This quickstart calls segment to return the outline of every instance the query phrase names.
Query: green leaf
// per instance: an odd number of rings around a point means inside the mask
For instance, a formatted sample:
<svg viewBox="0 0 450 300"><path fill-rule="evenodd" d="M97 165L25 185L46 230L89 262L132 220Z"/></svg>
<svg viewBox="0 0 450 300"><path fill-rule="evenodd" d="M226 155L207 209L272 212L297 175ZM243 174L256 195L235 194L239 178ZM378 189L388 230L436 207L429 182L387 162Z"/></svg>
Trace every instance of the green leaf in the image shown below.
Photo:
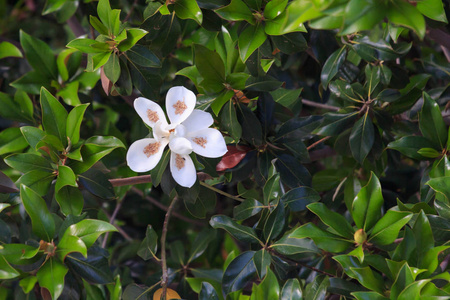
<svg viewBox="0 0 450 300"><path fill-rule="evenodd" d="M0 279L3 280L12 279L17 277L20 276L20 273L11 266L8 262L3 255L0 255Z"/></svg>
<svg viewBox="0 0 450 300"><path fill-rule="evenodd" d="M86 38L78 38L69 42L66 46L66 47L78 50L84 53L106 53L106 52L110 53L111 51L109 44L90 39Z"/></svg>
<svg viewBox="0 0 450 300"><path fill-rule="evenodd" d="M259 278L263 279L266 274L267 270L270 268L271 260L271 256L267 250L266 249L262 249L254 253L254 255L253 260L256 267L256 271Z"/></svg>
<svg viewBox="0 0 450 300"><path fill-rule="evenodd" d="M66 130L66 125L68 114L66 110L56 98L48 91L44 88L42 88L40 98L42 114L42 121L44 128L46 132L55 136L59 138L63 145L67 145Z"/></svg>
<svg viewBox="0 0 450 300"><path fill-rule="evenodd" d="M79 175L78 174L78 179L85 189L96 196L105 199L111 200L116 198L113 186L104 173L96 169L91 169Z"/></svg>
<svg viewBox="0 0 450 300"><path fill-rule="evenodd" d="M20 50L14 45L8 42L1 42L0 45L0 59L7 57L19 57L19 58L23 57L23 56Z"/></svg>
<svg viewBox="0 0 450 300"><path fill-rule="evenodd" d="M288 237L301 239L304 238L309 238L313 240L316 245L320 248L333 253L338 253L344 251L354 244L350 241L345 239L337 235L330 233L319 228L315 225L311 223L308 223L294 230Z"/></svg>
<svg viewBox="0 0 450 300"><path fill-rule="evenodd" d="M245 63L252 53L258 48L266 41L267 37L264 31L264 27L261 25L251 26L250 24L240 35L238 41L240 53L241 60Z"/></svg>
<svg viewBox="0 0 450 300"><path fill-rule="evenodd" d="M0 132L0 155L3 155L9 153L15 152L19 152L29 146L27 142L24 138L19 128L15 127L10 127Z"/></svg>
<svg viewBox="0 0 450 300"><path fill-rule="evenodd" d="M210 283L206 282L202 282L201 289L199 295L199 300L219 300L219 297L216 291L212 285Z"/></svg>
<svg viewBox="0 0 450 300"><path fill-rule="evenodd" d="M112 52L109 51L107 52L98 53L94 55L88 55L88 64L86 70L86 71L91 72L95 71L99 68L106 64L108 62L110 55L111 57Z"/></svg>
<svg viewBox="0 0 450 300"><path fill-rule="evenodd" d="M114 53L110 55L108 60L104 66L103 65L103 69L104 71L106 76L113 84L116 83L120 76L121 71L119 61L119 57Z"/></svg>
<svg viewBox="0 0 450 300"><path fill-rule="evenodd" d="M421 299L420 294L421 289L431 280L429 279L427 280L422 280L416 281L412 283L403 290L400 294L397 299L400 300L417 300Z"/></svg>
<svg viewBox="0 0 450 300"><path fill-rule="evenodd" d="M277 170L280 174L282 182L286 184L292 188L295 188L301 186L311 186L311 176L308 170L296 159L292 156L284 154L282 154L277 157L276 163L275 161L275 166Z"/></svg>
<svg viewBox="0 0 450 300"><path fill-rule="evenodd" d="M320 135L325 135L332 136L341 134L345 130L351 126L358 115L358 111L346 114L330 113L325 113L323 121L320 126L315 132Z"/></svg>
<svg viewBox="0 0 450 300"><path fill-rule="evenodd" d="M108 35L108 30L106 26L101 23L101 22L97 17L90 15L90 23L94 29L96 29L99 33L104 35Z"/></svg>
<svg viewBox="0 0 450 300"><path fill-rule="evenodd" d="M147 228L146 232L146 236L140 245L139 249L138 249L137 253L142 259L147 260L156 257L157 247L158 249L158 237L151 225L148 225Z"/></svg>
<svg viewBox="0 0 450 300"><path fill-rule="evenodd" d="M76 176L71 168L67 166L60 165L58 168L58 177L56 181L55 188L55 198L59 205L60 205L61 211L65 216L70 214L76 216L80 215L83 207L83 197L81 193L78 189L77 179Z"/></svg>
<svg viewBox="0 0 450 300"><path fill-rule="evenodd" d="M365 30L369 30L372 29L384 18L386 10L384 3L374 3L368 0L360 1L362 0L352 0L347 3L345 14L345 20L344 27L341 33L342 35L346 35Z"/></svg>
<svg viewBox="0 0 450 300"><path fill-rule="evenodd" d="M57 80L58 76L56 61L52 51L48 45L42 41L29 35L21 30L20 33L20 41L25 53L27 60L34 70L41 73L47 78Z"/></svg>
<svg viewBox="0 0 450 300"><path fill-rule="evenodd" d="M199 72L202 77L216 83L220 84L225 83L225 68L224 63L217 52L212 51L205 47L201 45L196 44L194 47L195 59L195 64Z"/></svg>
<svg viewBox="0 0 450 300"><path fill-rule="evenodd" d="M76 145L79 141L80 137L80 127L83 120L83 117L87 107L90 105L88 104L82 104L73 108L68 115L66 125L66 134L72 145Z"/></svg>
<svg viewBox="0 0 450 300"><path fill-rule="evenodd" d="M222 281L222 288L226 295L232 292L237 291L243 288L254 276L256 272L256 268L253 261L254 251L248 251L239 255L229 264L224 273Z"/></svg>
<svg viewBox="0 0 450 300"><path fill-rule="evenodd" d="M65 87L60 90L56 95L58 97L62 97L65 103L69 105L74 106L81 104L80 100L78 96L79 83L78 81L74 81L65 85Z"/></svg>
<svg viewBox="0 0 450 300"><path fill-rule="evenodd" d="M381 191L381 186L379 181L375 174L372 171L369 181L366 186L361 189L353 201L351 213L357 227L365 230L366 232L371 229L380 218L381 216L381 208L384 202L383 197Z"/></svg>
<svg viewBox="0 0 450 300"><path fill-rule="evenodd" d="M18 185L22 184L30 188L36 193L41 196L45 195L48 191L55 176L55 174L40 170L32 170L22 175L16 183Z"/></svg>
<svg viewBox="0 0 450 300"><path fill-rule="evenodd" d="M267 272L267 274L259 285L253 284L252 292L250 300L265 300L278 299L280 293L280 289L277 278L273 272L270 268ZM256 256L258 252L254 255Z"/></svg>
<svg viewBox="0 0 450 300"><path fill-rule="evenodd" d="M55 231L55 223L53 217L50 213L44 200L36 193L25 185L21 185L20 190L20 195L24 206L27 213L31 219L33 232L40 238L46 241L52 241Z"/></svg>
<svg viewBox="0 0 450 300"><path fill-rule="evenodd" d="M276 0L268 2L264 9L264 17L267 19L273 19L280 15L285 9L287 5L288 1L286 0Z"/></svg>
<svg viewBox="0 0 450 300"><path fill-rule="evenodd" d="M283 195L281 198L282 203L289 206L290 209L295 212L300 211L306 209L307 205L311 203L316 202L320 200L320 196L314 189L304 186L292 189Z"/></svg>
<svg viewBox="0 0 450 300"><path fill-rule="evenodd" d="M48 172L52 172L54 171L49 161L41 156L35 154L27 153L21 154L14 154L9 156L5 158L5 163L12 168L24 173L34 170L39 170Z"/></svg>
<svg viewBox="0 0 450 300"><path fill-rule="evenodd" d="M417 153L422 156L428 158L436 158L442 155L436 150L433 148L422 148L418 150Z"/></svg>
<svg viewBox="0 0 450 300"><path fill-rule="evenodd" d="M112 10L110 6L109 0L100 0L97 7L97 12L100 19L103 24L108 30L108 34L110 35L112 34L112 30L111 29L113 24L111 24L111 19Z"/></svg>
<svg viewBox="0 0 450 300"><path fill-rule="evenodd" d="M86 141L81 150L83 162L74 162L70 167L78 174L83 173L92 167L95 163L115 149L120 148L126 148L123 144L118 138L110 136L93 136Z"/></svg>
<svg viewBox="0 0 450 300"><path fill-rule="evenodd" d="M324 223L332 228L335 232L344 237L348 239L352 239L354 235L354 230L345 218L344 216L336 212L332 211L327 208L325 204L321 203L314 203L307 205L308 209L318 216L322 221Z"/></svg>
<svg viewBox="0 0 450 300"><path fill-rule="evenodd" d="M326 294L327 288L329 284L329 279L326 275L320 275L315 277L313 281L306 286L305 291L304 299L313 300L315 300L324 299Z"/></svg>
<svg viewBox="0 0 450 300"><path fill-rule="evenodd" d="M422 264L425 260L426 253L434 247L434 242L433 233L428 219L422 209L417 217L412 229L414 233L414 236L416 241L417 263L418 268L426 268L429 267Z"/></svg>
<svg viewBox="0 0 450 300"><path fill-rule="evenodd" d="M51 88L50 84L50 80L48 79L39 72L35 71L30 71L21 77L10 84L13 87L19 90L23 90L25 92L36 95L39 95L41 87L43 86L47 88Z"/></svg>
<svg viewBox="0 0 450 300"><path fill-rule="evenodd" d="M448 132L447 127L442 117L441 111L438 104L426 93L424 91L423 96L424 101L423 104L422 109L419 115L419 126L422 133L424 137L431 141L435 147L440 147L437 149L444 149L446 146L448 136Z"/></svg>
<svg viewBox="0 0 450 300"><path fill-rule="evenodd" d="M373 271L370 267L358 268L350 267L351 272L352 271L353 275L352 277L356 279L365 287L371 290L373 290L379 293L379 294L383 294L384 288L384 282L381 276L377 273Z"/></svg>
<svg viewBox="0 0 450 300"><path fill-rule="evenodd" d="M285 208L284 204L279 202L279 203L275 209L270 213L265 224L264 223L263 233L264 237L267 241L276 239L283 230L284 228L286 216Z"/></svg>
<svg viewBox="0 0 450 300"><path fill-rule="evenodd" d="M304 22L311 18L314 18L322 14L315 8L315 5L311 2L294 1L289 4L287 8L283 11L275 18L271 20L267 20L265 25L265 32L269 35L281 36L289 33L301 31L306 32L306 29L303 23Z"/></svg>
<svg viewBox="0 0 450 300"><path fill-rule="evenodd" d="M428 146L431 143L428 139L421 136L407 136L402 138L401 138L389 143L387 146L388 148L396 150L400 152L406 156L418 160L422 160L426 158L417 152L423 148Z"/></svg>
<svg viewBox="0 0 450 300"><path fill-rule="evenodd" d="M343 46L343 47L339 49L332 53L328 59L326 61L322 69L321 76L321 82L324 88L325 88L329 85L328 84L334 77L337 73L340 67L341 67L345 60L347 51L345 46Z"/></svg>
<svg viewBox="0 0 450 300"><path fill-rule="evenodd" d="M184 19L190 19L195 20L200 26L202 23L203 19L203 15L196 1L184 0L179 0L175 1L174 6L175 13L179 18Z"/></svg>
<svg viewBox="0 0 450 300"><path fill-rule="evenodd" d="M103 221L91 219L86 219L70 226L63 235L72 235L80 238L85 243L87 248L91 247L100 235L106 232L112 232L117 230L114 226L109 223Z"/></svg>
<svg viewBox="0 0 450 300"><path fill-rule="evenodd" d="M191 249L188 260L187 259L187 264L189 264L194 260L199 257L204 253L208 246L210 242L214 239L215 235L215 231L208 229L201 231L196 237L192 244L193 247Z"/></svg>
<svg viewBox="0 0 450 300"><path fill-rule="evenodd" d="M413 272L406 262L404 262L399 270L395 276L395 280L391 288L391 292L390 295L392 299L397 299L398 296L403 289L407 286L414 282L415 274L414 276Z"/></svg>
<svg viewBox="0 0 450 300"><path fill-rule="evenodd" d="M255 199L247 199L240 204L234 207L233 212L234 219L239 220L244 220L253 216L260 212L265 206L261 203Z"/></svg>
<svg viewBox="0 0 450 300"><path fill-rule="evenodd" d="M446 23L448 22L446 16L443 4L443 2L439 0L425 0L417 2L416 7L421 13L431 19L442 22Z"/></svg>
<svg viewBox="0 0 450 300"><path fill-rule="evenodd" d="M86 259L87 257L87 250L86 246L82 240L78 237L71 235L63 235L63 236L57 246L57 248L56 253L61 261L64 261L68 254L76 252L81 253Z"/></svg>
<svg viewBox="0 0 450 300"><path fill-rule="evenodd" d="M420 38L423 39L425 35L426 26L424 17L422 15L416 7L408 2L401 0L397 0L389 2L390 6L387 11L387 16L390 22L407 27L415 31Z"/></svg>
<svg viewBox="0 0 450 300"><path fill-rule="evenodd" d="M383 296L376 292L352 292L351 295L352 295L358 300L388 300L390 299Z"/></svg>
<svg viewBox="0 0 450 300"><path fill-rule="evenodd" d="M282 300L302 300L303 298L303 294L299 281L295 278L291 278L287 280L282 289L281 294L279 299Z"/></svg>
<svg viewBox="0 0 450 300"><path fill-rule="evenodd" d="M3 118L16 121L22 122L33 123L33 115L32 117L33 111L31 107L31 114L27 107L28 105L24 103L23 104L16 100L20 97L16 97L15 102L10 95L0 92L0 104L3 108L0 114Z"/></svg>
<svg viewBox="0 0 450 300"><path fill-rule="evenodd" d="M368 241L374 243L378 245L387 245L393 243L397 237L399 232L409 221L413 216L410 212L405 212L389 210L374 226L372 230Z"/></svg>
<svg viewBox="0 0 450 300"><path fill-rule="evenodd" d="M251 24L254 24L255 22L253 15L251 11L245 3L241 0L232 0L230 4L226 6L216 10L214 11L221 17L229 21L246 21Z"/></svg>
<svg viewBox="0 0 450 300"><path fill-rule="evenodd" d="M225 104L221 114L221 124L222 128L226 130L231 136L235 141L239 141L240 138L242 134L242 128L237 118L236 109L233 101L230 100ZM214 109L215 105L214 107L212 107L213 111L218 113L217 109L218 110L220 111L221 107L219 108ZM234 92L230 91L228 92L232 93ZM214 101L213 104L215 103Z"/></svg>
<svg viewBox="0 0 450 300"><path fill-rule="evenodd" d="M69 268L79 276L87 281L91 283L98 284L106 284L114 282L114 278L108 263L108 252L104 249L97 247L93 247L88 250L87 258L83 257L80 253L72 253L66 256L65 264L70 267Z"/></svg>
<svg viewBox="0 0 450 300"><path fill-rule="evenodd" d="M31 292L37 282L37 277L35 276L28 276L30 277L26 277L19 282L19 284L22 288L25 294L27 294Z"/></svg>
<svg viewBox="0 0 450 300"><path fill-rule="evenodd" d="M270 246L273 250L280 254L289 256L291 255L304 254L302 253L311 254L317 253L320 251L316 246L311 239L303 238L297 238L291 237L291 234L287 234L279 240Z"/></svg>
<svg viewBox="0 0 450 300"><path fill-rule="evenodd" d="M249 243L261 243L253 229L249 227L241 225L237 223L227 216L223 215L217 215L212 217L209 223L214 229L220 228L225 230L239 241Z"/></svg>
<svg viewBox="0 0 450 300"><path fill-rule="evenodd" d="M47 0L45 4L45 6L43 10L42 15L45 15L56 11L60 9L62 9L61 8L67 0Z"/></svg>
<svg viewBox="0 0 450 300"><path fill-rule="evenodd" d="M367 111L356 123L353 128L350 137L350 147L354 158L355 158L361 165L372 148L375 139L374 132L374 127L371 119L369 116L369 111Z"/></svg>
<svg viewBox="0 0 450 300"><path fill-rule="evenodd" d="M442 177L434 178L430 179L426 184L428 185L434 190L438 193L443 194L446 199L448 204L450 201L450 176L445 176L447 177Z"/></svg>
<svg viewBox="0 0 450 300"><path fill-rule="evenodd" d="M265 205L269 205L269 203L273 200L278 199L281 193L280 178L279 174L275 174L269 178L264 186L263 191L264 206Z"/></svg>
<svg viewBox="0 0 450 300"><path fill-rule="evenodd" d="M151 51L146 47L141 45L135 45L135 46L127 51L127 57L134 63L141 66L146 67L161 67L161 62L157 56Z"/></svg>
<svg viewBox="0 0 450 300"><path fill-rule="evenodd" d="M131 48L141 39L149 32L139 28L131 28L126 30L126 35L127 35L126 39L120 42L118 46L118 49L122 52L128 51ZM127 52L127 55L129 55L129 52ZM148 48L143 47L146 49Z"/></svg>

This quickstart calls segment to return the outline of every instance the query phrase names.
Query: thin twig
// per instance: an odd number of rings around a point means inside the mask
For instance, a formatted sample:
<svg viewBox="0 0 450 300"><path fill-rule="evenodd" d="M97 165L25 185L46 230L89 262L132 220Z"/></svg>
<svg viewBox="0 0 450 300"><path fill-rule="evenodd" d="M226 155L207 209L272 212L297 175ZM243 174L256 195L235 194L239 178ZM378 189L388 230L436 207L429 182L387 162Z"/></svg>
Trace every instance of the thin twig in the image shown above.
<svg viewBox="0 0 450 300"><path fill-rule="evenodd" d="M338 111L341 109L338 107L325 104L319 103L305 99L302 99L302 103L305 105L313 107L321 108L334 111Z"/></svg>
<svg viewBox="0 0 450 300"><path fill-rule="evenodd" d="M118 202L113 212L113 213L110 218L110 224L114 225L114 222L119 211L122 205L123 201L119 201L121 202ZM102 243L102 248L104 248L106 247L106 243L110 232L106 232L105 236Z"/></svg>
<svg viewBox="0 0 450 300"><path fill-rule="evenodd" d="M295 264L296 266L305 267L316 272L332 277L337 277L337 275L333 274L327 272L316 268L296 261L289 258L275 251L271 251L272 253L282 259L291 263Z"/></svg>
<svg viewBox="0 0 450 300"><path fill-rule="evenodd" d="M331 138L331 136L327 136L315 142L309 146L307 148L308 151L316 146L321 143L324 142L330 138Z"/></svg>
<svg viewBox="0 0 450 300"><path fill-rule="evenodd" d="M140 190L132 186L131 190L140 196L143 197L148 201L157 207L167 212L169 208L169 207L166 206L162 204L155 199L147 195L143 195L145 194ZM202 222L190 219L176 212L172 212L173 216L179 219L192 224L199 226L205 226Z"/></svg>
<svg viewBox="0 0 450 300"><path fill-rule="evenodd" d="M168 279L167 261L166 256L166 238L168 230L168 225L171 213L178 199L178 197L175 197L169 207L166 213L163 226L161 238L161 250L162 272L162 278L161 283L163 290L161 300L165 300L166 298Z"/></svg>
<svg viewBox="0 0 450 300"><path fill-rule="evenodd" d="M120 226L116 225L111 223L118 231L127 241L131 241L133 240ZM103 213L111 220L112 217L109 214L106 210L102 209ZM104 248L103 244L106 242L103 242L102 245L103 249ZM104 240L106 240L107 236L105 236ZM120 207L119 208L120 210Z"/></svg>
<svg viewBox="0 0 450 300"><path fill-rule="evenodd" d="M223 191L212 186L207 184L207 183L200 181L200 185L201 185L217 193L225 196L234 200L236 200L242 202L245 200L237 196L235 196Z"/></svg>

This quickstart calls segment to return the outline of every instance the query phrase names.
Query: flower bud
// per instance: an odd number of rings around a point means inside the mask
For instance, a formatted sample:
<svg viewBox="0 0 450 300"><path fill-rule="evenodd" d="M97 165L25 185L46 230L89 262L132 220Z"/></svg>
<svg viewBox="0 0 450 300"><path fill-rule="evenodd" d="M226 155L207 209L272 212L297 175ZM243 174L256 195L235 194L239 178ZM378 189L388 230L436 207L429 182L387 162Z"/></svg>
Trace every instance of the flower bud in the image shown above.
<svg viewBox="0 0 450 300"><path fill-rule="evenodd" d="M362 244L366 241L367 237L367 236L366 232L362 229L360 229L356 231L354 235L354 241L358 244Z"/></svg>

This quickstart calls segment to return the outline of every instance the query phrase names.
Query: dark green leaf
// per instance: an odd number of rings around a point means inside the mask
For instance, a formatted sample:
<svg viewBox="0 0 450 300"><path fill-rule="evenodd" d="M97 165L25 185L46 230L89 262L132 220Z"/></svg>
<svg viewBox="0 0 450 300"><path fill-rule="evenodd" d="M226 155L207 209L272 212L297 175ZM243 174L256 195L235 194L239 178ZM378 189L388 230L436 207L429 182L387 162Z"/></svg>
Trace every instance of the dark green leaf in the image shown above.
<svg viewBox="0 0 450 300"><path fill-rule="evenodd" d="M424 137L431 141L438 149L444 149L446 146L448 136L448 132L447 127L442 117L441 111L438 104L426 93L424 91L423 96L424 102L421 111L419 115L419 123L420 129Z"/></svg>
<svg viewBox="0 0 450 300"><path fill-rule="evenodd" d="M388 148L396 150L400 152L405 156L410 157L414 159L422 160L426 158L417 152L424 147L428 146L431 142L429 140L421 136L407 136L394 141L388 144Z"/></svg>
<svg viewBox="0 0 450 300"><path fill-rule="evenodd" d="M216 215L211 218L210 223L211 226L216 229L219 228L226 230L230 234L238 240L242 242L253 243L261 243L253 229L249 227L241 225L237 223L228 217L224 215Z"/></svg>
<svg viewBox="0 0 450 300"><path fill-rule="evenodd" d="M350 147L354 158L361 164L362 164L368 154L371 150L374 142L374 127L371 119L369 116L369 111L367 111L356 123L353 128L350 137Z"/></svg>
<svg viewBox="0 0 450 300"><path fill-rule="evenodd" d="M59 138L63 145L67 145L66 130L66 125L68 114L66 110L52 94L44 88L42 88L40 97L42 114L42 121L44 128L46 132L55 136Z"/></svg>
<svg viewBox="0 0 450 300"><path fill-rule="evenodd" d="M258 201L254 199L247 199L240 204L234 207L233 212L234 219L239 220L244 220L253 216L260 212L265 206L261 203Z"/></svg>
<svg viewBox="0 0 450 300"><path fill-rule="evenodd" d="M254 264L253 259L255 252L253 251L248 251L243 253L238 256L229 264L224 273L222 283L222 287L225 294L227 295L232 292L237 291L243 288L254 276L256 272L256 268Z"/></svg>
<svg viewBox="0 0 450 300"><path fill-rule="evenodd" d="M372 171L369 181L366 186L361 189L353 201L352 208L352 215L354 220L357 227L366 231L370 230L381 217L381 208L384 202L383 197L381 191L381 186L379 181L375 174Z"/></svg>
<svg viewBox="0 0 450 300"><path fill-rule="evenodd" d="M112 272L109 267L107 256L108 255L107 250L96 247L94 247L90 249L89 248L87 258L84 258L81 254L77 253L69 254L66 258L66 264L75 272L84 279L89 282L97 284L104 284L111 283L114 281Z"/></svg>
<svg viewBox="0 0 450 300"><path fill-rule="evenodd" d="M344 63L346 56L347 51L345 46L335 51L327 60L324 65L322 69L321 75L321 79L322 85L323 85L325 89L328 85L328 84L334 77L337 73L341 65Z"/></svg>
<svg viewBox="0 0 450 300"><path fill-rule="evenodd" d="M210 283L206 282L202 282L202 284L198 299L201 300L219 300L219 297L216 291L212 285Z"/></svg>
<svg viewBox="0 0 450 300"><path fill-rule="evenodd" d="M98 170L94 169L91 169L77 176L84 188L86 188L90 192L95 195L104 199L112 199L116 198L113 187L111 183L105 175L105 174Z"/></svg>
<svg viewBox="0 0 450 300"><path fill-rule="evenodd" d="M221 124L224 129L232 136L235 141L239 141L240 138L242 134L242 128L238 121L236 113L235 105L234 105L233 101L230 100L225 104L221 114Z"/></svg>
<svg viewBox="0 0 450 300"><path fill-rule="evenodd" d="M313 281L306 286L305 291L305 296L304 294L305 299L315 300L324 299L326 294L327 288L329 284L329 278L324 275L320 275L315 277Z"/></svg>
<svg viewBox="0 0 450 300"><path fill-rule="evenodd" d="M278 158L275 163L275 167L280 173L281 178L282 182L293 188L301 186L311 186L311 176L308 170L293 157L285 154L282 154L277 157Z"/></svg>
<svg viewBox="0 0 450 300"><path fill-rule="evenodd" d="M291 210L295 212L305 210L307 205L311 203L316 202L320 200L320 196L314 189L304 186L301 187L293 188L282 196L281 199L282 203L288 206Z"/></svg>
<svg viewBox="0 0 450 300"><path fill-rule="evenodd" d="M291 278L287 280L282 289L281 294L279 299L282 300L302 300L303 298L303 294L299 281L295 278Z"/></svg>
<svg viewBox="0 0 450 300"><path fill-rule="evenodd" d="M352 239L354 234L354 230L345 218L345 217L338 213L328 209L325 204L321 203L314 203L309 205L308 204L308 209L318 216L322 221L322 222L331 227L333 231L344 237L348 239Z"/></svg>
<svg viewBox="0 0 450 300"><path fill-rule="evenodd" d="M279 202L279 203L275 209L271 212L264 226L263 231L264 237L267 241L270 240L276 239L283 230L284 228L286 216L285 207L283 203Z"/></svg>
<svg viewBox="0 0 450 300"><path fill-rule="evenodd" d="M195 64L201 76L205 79L207 79L220 84L225 83L225 68L224 63L218 53L210 50L204 46L196 44L194 48L195 58Z"/></svg>
<svg viewBox="0 0 450 300"><path fill-rule="evenodd" d="M114 84L115 83L116 83L120 76L121 68L120 70L119 57L114 53L110 55L108 60L104 66L103 69L107 78Z"/></svg>
<svg viewBox="0 0 450 300"><path fill-rule="evenodd" d="M337 253L342 252L349 248L354 243L341 237L323 230L311 223L308 223L294 230L289 236L291 238L309 238L313 240L316 245L320 248L333 253Z"/></svg>
<svg viewBox="0 0 450 300"><path fill-rule="evenodd" d="M256 267L256 271L259 278L261 279L265 277L267 271L270 267L271 261L271 256L267 250L263 249L262 249L254 253L254 255L253 260Z"/></svg>
<svg viewBox="0 0 450 300"><path fill-rule="evenodd" d="M245 62L253 52L263 44L267 38L267 37L264 31L264 27L261 25L251 26L250 24L240 35L238 40L241 60L245 63Z"/></svg>
<svg viewBox="0 0 450 300"><path fill-rule="evenodd" d="M389 210L374 226L372 230L368 241L380 245L387 245L395 241L397 237L399 232L403 227L404 225L408 223L412 216L412 213L397 211Z"/></svg>
<svg viewBox="0 0 450 300"><path fill-rule="evenodd" d="M137 253L142 259L147 260L156 257L156 254L158 246L158 237L151 225L148 225L146 232L146 236L142 242Z"/></svg>
<svg viewBox="0 0 450 300"><path fill-rule="evenodd" d="M52 51L48 45L42 41L34 37L29 35L23 31L20 31L20 41L25 53L27 60L34 69L35 70L42 73L46 78L57 80L58 76L56 61Z"/></svg>
<svg viewBox="0 0 450 300"><path fill-rule="evenodd" d="M134 47L127 51L127 56L134 64L145 67L159 67L161 66L161 62L157 56L151 51L146 47L141 45L135 45Z"/></svg>
<svg viewBox="0 0 450 300"><path fill-rule="evenodd" d="M221 17L227 20L232 21L239 21L244 20L252 24L254 23L254 19L251 11L245 3L241 0L232 0L230 4L229 5L214 11Z"/></svg>

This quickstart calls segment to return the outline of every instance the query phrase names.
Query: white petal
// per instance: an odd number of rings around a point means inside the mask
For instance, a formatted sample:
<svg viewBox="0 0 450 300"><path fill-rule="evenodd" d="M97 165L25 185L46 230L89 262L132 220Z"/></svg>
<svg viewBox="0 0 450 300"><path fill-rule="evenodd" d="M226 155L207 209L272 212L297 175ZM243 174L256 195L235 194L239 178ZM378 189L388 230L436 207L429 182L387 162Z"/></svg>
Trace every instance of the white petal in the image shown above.
<svg viewBox="0 0 450 300"><path fill-rule="evenodd" d="M148 171L152 169L157 165L160 160L167 142L163 141L158 141L152 138L146 138L139 140L135 141L129 148L126 157L128 166L135 172L144 172Z"/></svg>
<svg viewBox="0 0 450 300"><path fill-rule="evenodd" d="M210 127L213 123L214 121L210 113L195 109L194 109L190 116L182 123L190 133L196 131Z"/></svg>
<svg viewBox="0 0 450 300"><path fill-rule="evenodd" d="M159 141L164 140L168 141L168 139L170 135L170 133L167 128L168 126L167 122L165 120L163 121L159 121L154 125L153 130L153 136Z"/></svg>
<svg viewBox="0 0 450 300"><path fill-rule="evenodd" d="M191 142L187 139L183 137L171 137L169 144L169 146L172 152L179 154L186 155L191 153L192 151L192 146Z"/></svg>
<svg viewBox="0 0 450 300"><path fill-rule="evenodd" d="M175 181L180 185L184 187L192 187L195 182L197 177L196 174L196 170L193 162L189 155L183 155L171 152L170 163L170 170Z"/></svg>
<svg viewBox="0 0 450 300"><path fill-rule="evenodd" d="M224 155L227 151L226 143L220 131L212 128L207 128L194 132L190 132L188 138L192 143L192 147L194 152L202 156L212 158L220 157Z"/></svg>
<svg viewBox="0 0 450 300"><path fill-rule="evenodd" d="M170 122L179 124L180 123L187 119L194 109L196 102L196 98L195 94L191 91L187 89L182 86L171 87L168 92L166 98L166 109Z"/></svg>
<svg viewBox="0 0 450 300"><path fill-rule="evenodd" d="M162 122L167 124L167 121L165 117L164 113L161 107L156 103L148 99L142 97L138 97L134 102L134 107L138 114L146 124L153 128L158 121L162 121Z"/></svg>

